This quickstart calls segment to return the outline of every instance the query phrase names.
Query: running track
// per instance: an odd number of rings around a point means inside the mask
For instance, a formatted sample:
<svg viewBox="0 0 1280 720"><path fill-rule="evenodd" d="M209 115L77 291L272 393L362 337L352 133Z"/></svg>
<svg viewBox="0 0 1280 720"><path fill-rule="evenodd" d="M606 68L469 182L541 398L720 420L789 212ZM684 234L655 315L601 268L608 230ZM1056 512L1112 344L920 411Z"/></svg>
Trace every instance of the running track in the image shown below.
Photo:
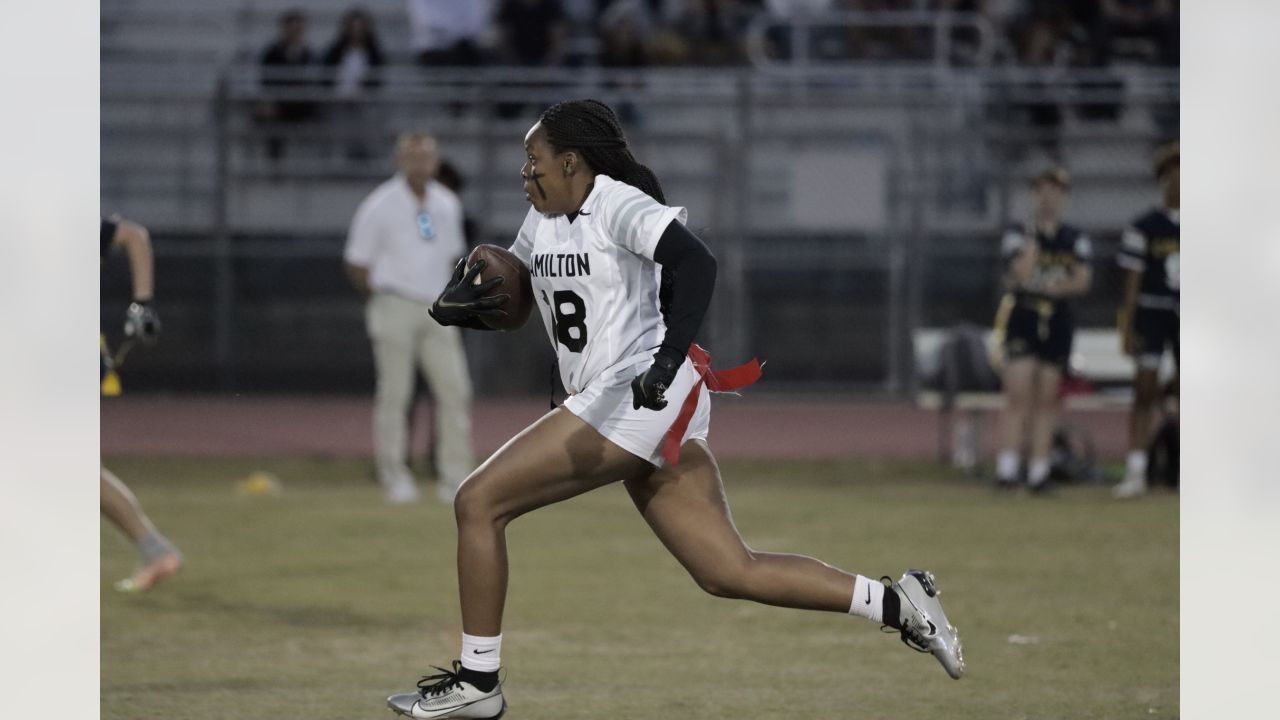
<svg viewBox="0 0 1280 720"><path fill-rule="evenodd" d="M371 397L126 396L101 402L101 447L103 455L152 455L198 457L271 456L371 457ZM741 459L818 459L851 458L932 460L938 456L938 415L906 403L857 399L787 399L722 397L715 400L710 440L717 457ZM474 444L479 458L485 457L549 408L545 400L478 400L473 411ZM1115 459L1123 457L1126 415L1115 411L1070 412L1067 419L1091 432L1100 458ZM420 407L411 447L418 454L426 447L426 407ZM983 433L988 462L996 428L993 416L988 415Z"/></svg>

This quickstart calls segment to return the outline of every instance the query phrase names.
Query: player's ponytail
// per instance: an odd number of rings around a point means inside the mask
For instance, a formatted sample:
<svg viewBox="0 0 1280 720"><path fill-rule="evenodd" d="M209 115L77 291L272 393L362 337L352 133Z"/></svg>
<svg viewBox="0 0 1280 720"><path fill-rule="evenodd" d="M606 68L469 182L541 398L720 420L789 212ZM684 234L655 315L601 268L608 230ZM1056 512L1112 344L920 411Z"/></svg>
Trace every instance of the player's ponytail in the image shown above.
<svg viewBox="0 0 1280 720"><path fill-rule="evenodd" d="M541 113L540 122L547 134L549 144L559 152L575 148L592 169L638 188L661 203L666 204L665 196L656 175L647 167L637 161L631 153L617 116L606 104L589 99L561 102Z"/></svg>

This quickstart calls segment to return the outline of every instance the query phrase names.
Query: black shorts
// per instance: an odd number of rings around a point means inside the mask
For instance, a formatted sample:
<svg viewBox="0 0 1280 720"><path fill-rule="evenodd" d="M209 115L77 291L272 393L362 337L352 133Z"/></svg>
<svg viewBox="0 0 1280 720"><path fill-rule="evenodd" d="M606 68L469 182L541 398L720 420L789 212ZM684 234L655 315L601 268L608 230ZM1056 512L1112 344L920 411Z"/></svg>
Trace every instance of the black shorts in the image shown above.
<svg viewBox="0 0 1280 720"><path fill-rule="evenodd" d="M1180 365L1179 314L1176 310L1157 309L1137 307L1134 316L1135 355L1140 368L1158 368L1166 348L1171 348L1176 363Z"/></svg>
<svg viewBox="0 0 1280 720"><path fill-rule="evenodd" d="M1032 357L1044 363L1057 366L1065 372L1068 366L1074 336L1075 324L1070 310L1064 306L1045 301L1019 300L1010 311L1005 329L1004 348L1006 358L1010 360L1026 357Z"/></svg>

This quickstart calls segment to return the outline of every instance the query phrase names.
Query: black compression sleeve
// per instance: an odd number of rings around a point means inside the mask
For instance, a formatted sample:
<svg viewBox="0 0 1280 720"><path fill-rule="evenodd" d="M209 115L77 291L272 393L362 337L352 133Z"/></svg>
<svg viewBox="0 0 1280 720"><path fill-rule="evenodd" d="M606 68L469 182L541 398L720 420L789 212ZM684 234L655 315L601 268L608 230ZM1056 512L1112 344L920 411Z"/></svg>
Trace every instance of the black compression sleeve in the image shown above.
<svg viewBox="0 0 1280 720"><path fill-rule="evenodd" d="M101 218L100 231L100 259L105 258L114 241L118 223L113 220L105 218Z"/></svg>
<svg viewBox="0 0 1280 720"><path fill-rule="evenodd" d="M655 247L654 261L663 266L663 275L670 273L672 277L670 302L666 320L667 332L658 354L669 357L677 363L682 362L702 322L710 303L716 279L717 264L714 256L704 243L678 221L673 220L664 231Z"/></svg>

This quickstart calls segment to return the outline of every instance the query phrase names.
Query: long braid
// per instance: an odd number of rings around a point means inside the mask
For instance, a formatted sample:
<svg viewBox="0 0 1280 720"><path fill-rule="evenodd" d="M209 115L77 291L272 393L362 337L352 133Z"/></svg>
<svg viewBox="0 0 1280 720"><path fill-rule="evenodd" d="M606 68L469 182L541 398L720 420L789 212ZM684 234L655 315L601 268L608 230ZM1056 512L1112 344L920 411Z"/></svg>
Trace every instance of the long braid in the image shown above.
<svg viewBox="0 0 1280 720"><path fill-rule="evenodd" d="M602 102L588 99L561 102L545 110L540 118L541 125L546 129L549 143L558 151L577 149L593 170L636 187L661 203L666 204L665 196L658 180L650 169L636 160L630 151L625 135L614 112Z"/></svg>

